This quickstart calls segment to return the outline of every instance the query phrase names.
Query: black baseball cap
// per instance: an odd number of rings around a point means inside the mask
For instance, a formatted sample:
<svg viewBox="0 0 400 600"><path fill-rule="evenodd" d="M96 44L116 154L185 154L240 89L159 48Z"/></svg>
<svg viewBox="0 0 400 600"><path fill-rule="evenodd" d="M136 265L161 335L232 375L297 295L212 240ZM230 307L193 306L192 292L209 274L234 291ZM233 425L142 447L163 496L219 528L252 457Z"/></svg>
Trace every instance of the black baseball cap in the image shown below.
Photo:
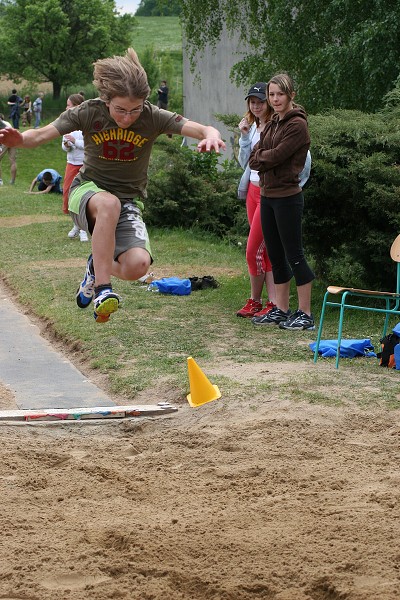
<svg viewBox="0 0 400 600"><path fill-rule="evenodd" d="M251 87L245 99L246 100L251 96L257 97L258 98L263 101L267 100L266 99L266 83L264 82L259 82L251 86Z"/></svg>

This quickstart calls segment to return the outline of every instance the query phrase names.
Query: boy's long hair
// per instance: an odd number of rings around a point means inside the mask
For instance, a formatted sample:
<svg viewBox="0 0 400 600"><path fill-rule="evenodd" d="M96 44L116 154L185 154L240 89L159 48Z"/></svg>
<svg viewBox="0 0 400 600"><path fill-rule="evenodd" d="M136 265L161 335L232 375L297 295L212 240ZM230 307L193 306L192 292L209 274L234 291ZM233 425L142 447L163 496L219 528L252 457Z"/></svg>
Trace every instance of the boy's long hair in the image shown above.
<svg viewBox="0 0 400 600"><path fill-rule="evenodd" d="M94 64L94 78L93 83L99 93L100 98L107 102L116 96L142 99L146 99L150 93L150 89L147 79L147 75L138 58L137 54L133 48L129 48L124 56L115 56L108 58L97 60Z"/></svg>

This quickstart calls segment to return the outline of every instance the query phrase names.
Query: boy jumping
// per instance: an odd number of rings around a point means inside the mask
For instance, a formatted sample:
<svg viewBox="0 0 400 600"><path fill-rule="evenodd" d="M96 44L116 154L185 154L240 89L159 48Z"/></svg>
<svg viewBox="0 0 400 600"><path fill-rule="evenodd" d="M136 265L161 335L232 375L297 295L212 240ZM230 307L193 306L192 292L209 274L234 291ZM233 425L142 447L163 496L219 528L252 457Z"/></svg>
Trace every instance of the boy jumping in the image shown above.
<svg viewBox="0 0 400 600"><path fill-rule="evenodd" d="M152 261L150 245L146 227L142 219L142 199L146 198L147 175L152 145L160 134L176 134L198 139L198 151L219 151L226 148L218 130L186 119L180 115L158 108L147 100L150 91L146 73L133 49L129 48L125 55L98 60L94 64L94 84L99 94L98 98L88 100L76 107L62 113L55 121L40 129L31 129L20 133L17 129L7 128L0 131L0 142L9 147L33 148L73 131L80 130L84 133L85 162L70 187L68 210L76 226L92 235L92 252L87 262L85 275L77 291L76 299L79 308L87 308L93 299L95 321L102 323L108 321L111 314L118 309L120 298L112 289L111 276L124 280L136 280L146 274Z"/></svg>

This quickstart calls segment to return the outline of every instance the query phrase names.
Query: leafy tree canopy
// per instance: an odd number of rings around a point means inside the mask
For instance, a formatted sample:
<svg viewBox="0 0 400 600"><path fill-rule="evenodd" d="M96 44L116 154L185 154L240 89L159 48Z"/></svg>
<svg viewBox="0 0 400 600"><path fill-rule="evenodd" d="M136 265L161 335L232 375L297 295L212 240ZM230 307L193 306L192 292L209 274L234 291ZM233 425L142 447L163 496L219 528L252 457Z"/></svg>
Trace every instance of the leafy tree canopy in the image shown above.
<svg viewBox="0 0 400 600"><path fill-rule="evenodd" d="M180 16L182 8L180 0L141 0L138 8L135 14L137 16Z"/></svg>
<svg viewBox="0 0 400 600"><path fill-rule="evenodd" d="M93 61L114 54L124 53L131 42L135 18L128 14L118 15L115 0L43 0L39 3L35 0L0 0L0 62L3 74L16 81L21 78L31 81L50 81L53 85L53 96L58 99L62 87L84 82L92 77Z"/></svg>
<svg viewBox="0 0 400 600"><path fill-rule="evenodd" d="M332 107L364 110L373 112L380 109L382 96L392 89L400 71L400 12L398 2L393 0L333 0L326 2L319 0L270 0L264 3L257 0L182 0L182 20L192 64L198 51L210 44L215 46L225 27L229 33L238 32L245 49L249 48L244 60L235 65L232 72L233 79L247 84L259 80L267 80L277 72L285 71L290 73L296 81L299 92L299 99L309 111L316 112Z"/></svg>

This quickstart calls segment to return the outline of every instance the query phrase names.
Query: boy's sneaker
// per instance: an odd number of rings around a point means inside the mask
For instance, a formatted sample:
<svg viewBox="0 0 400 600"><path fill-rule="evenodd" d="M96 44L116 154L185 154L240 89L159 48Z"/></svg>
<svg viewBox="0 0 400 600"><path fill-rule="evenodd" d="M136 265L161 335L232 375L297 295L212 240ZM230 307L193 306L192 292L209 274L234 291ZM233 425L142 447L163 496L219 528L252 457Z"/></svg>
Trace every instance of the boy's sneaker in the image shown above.
<svg viewBox="0 0 400 600"><path fill-rule="evenodd" d="M72 229L68 232L68 238L72 239L78 236L79 232L79 226L78 228L75 224Z"/></svg>
<svg viewBox="0 0 400 600"><path fill-rule="evenodd" d="M88 238L87 234L85 230L80 230L79 233L79 237L81 242L88 242Z"/></svg>
<svg viewBox="0 0 400 600"><path fill-rule="evenodd" d="M245 306L236 313L236 316L241 317L252 317L258 312L262 309L262 303L249 298L246 303Z"/></svg>
<svg viewBox="0 0 400 600"><path fill-rule="evenodd" d="M308 315L300 310L296 310L287 320L280 323L279 326L281 329L298 330L315 330L315 323L313 315Z"/></svg>
<svg viewBox="0 0 400 600"><path fill-rule="evenodd" d="M252 319L252 323L255 325L278 325L282 322L287 321L291 314L291 311L285 312L280 309L276 306L270 310L262 316L254 316Z"/></svg>
<svg viewBox="0 0 400 600"><path fill-rule="evenodd" d="M92 253L88 259L84 278L81 283L77 291L76 296L76 301L79 308L86 308L91 302L94 296L95 278Z"/></svg>
<svg viewBox="0 0 400 600"><path fill-rule="evenodd" d="M263 316L272 310L276 306L275 304L271 302L267 302L265 308L255 314L254 317L259 317Z"/></svg>
<svg viewBox="0 0 400 600"><path fill-rule="evenodd" d="M120 297L113 292L111 288L108 288L103 290L95 297L94 302L94 318L97 322L102 323L108 321L111 314L118 310L120 301Z"/></svg>

